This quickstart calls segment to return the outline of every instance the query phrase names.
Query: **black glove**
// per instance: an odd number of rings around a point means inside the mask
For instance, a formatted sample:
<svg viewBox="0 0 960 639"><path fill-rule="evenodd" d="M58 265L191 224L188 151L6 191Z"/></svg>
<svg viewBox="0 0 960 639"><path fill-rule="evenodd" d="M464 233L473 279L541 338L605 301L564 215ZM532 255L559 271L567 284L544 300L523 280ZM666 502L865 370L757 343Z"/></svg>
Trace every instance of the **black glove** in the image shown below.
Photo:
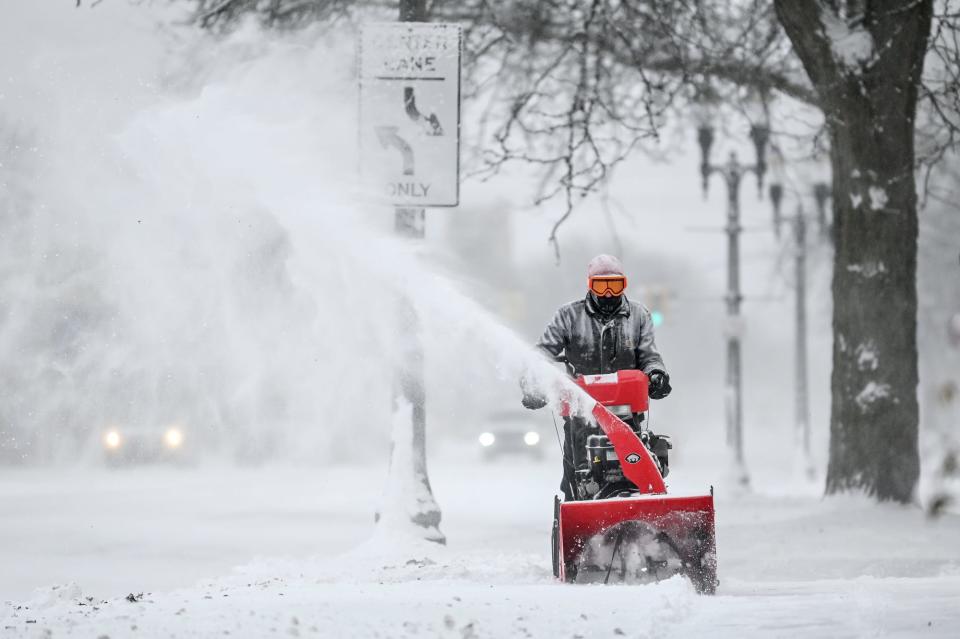
<svg viewBox="0 0 960 639"><path fill-rule="evenodd" d="M546 406L548 402L545 396L538 393L528 392L524 392L522 399L522 405L526 408L532 410L540 409Z"/></svg>
<svg viewBox="0 0 960 639"><path fill-rule="evenodd" d="M648 393L650 398L658 400L667 397L672 390L669 380L669 376L665 371L656 370L649 373L649 384Z"/></svg>

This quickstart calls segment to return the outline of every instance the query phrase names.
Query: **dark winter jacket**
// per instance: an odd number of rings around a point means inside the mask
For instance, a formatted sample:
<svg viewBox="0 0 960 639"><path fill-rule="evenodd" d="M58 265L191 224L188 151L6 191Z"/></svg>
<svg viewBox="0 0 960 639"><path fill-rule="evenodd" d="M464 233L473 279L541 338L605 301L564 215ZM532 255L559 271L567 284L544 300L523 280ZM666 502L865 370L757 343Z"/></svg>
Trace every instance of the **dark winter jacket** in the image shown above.
<svg viewBox="0 0 960 639"><path fill-rule="evenodd" d="M665 367L655 344L652 319L649 311L639 303L630 301L624 296L620 308L611 316L602 316L592 297L588 292L585 299L575 301L565 305L559 309L536 345L553 359L568 362L574 369L575 374L602 374L627 369L639 369L648 374L655 370L665 371Z"/></svg>

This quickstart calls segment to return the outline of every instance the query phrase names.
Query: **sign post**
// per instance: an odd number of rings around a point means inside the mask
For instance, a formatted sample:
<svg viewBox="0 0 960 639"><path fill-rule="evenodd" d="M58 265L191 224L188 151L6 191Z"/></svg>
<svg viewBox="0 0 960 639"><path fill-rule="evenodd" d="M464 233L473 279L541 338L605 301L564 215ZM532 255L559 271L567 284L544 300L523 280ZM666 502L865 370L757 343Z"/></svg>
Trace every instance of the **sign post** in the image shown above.
<svg viewBox="0 0 960 639"><path fill-rule="evenodd" d="M362 187L378 200L395 206L395 229L400 236L417 240L425 236L425 207L451 207L459 204L460 80L461 26L420 22L426 18L425 0L400 0L400 23L371 23L362 27L359 56L360 108L359 146ZM441 512L433 496L427 471L424 357L417 314L412 301L401 295L397 298L398 358L395 372L393 438L388 483L382 510L390 510L392 525L413 525L422 538L445 544L445 537L439 528Z"/></svg>

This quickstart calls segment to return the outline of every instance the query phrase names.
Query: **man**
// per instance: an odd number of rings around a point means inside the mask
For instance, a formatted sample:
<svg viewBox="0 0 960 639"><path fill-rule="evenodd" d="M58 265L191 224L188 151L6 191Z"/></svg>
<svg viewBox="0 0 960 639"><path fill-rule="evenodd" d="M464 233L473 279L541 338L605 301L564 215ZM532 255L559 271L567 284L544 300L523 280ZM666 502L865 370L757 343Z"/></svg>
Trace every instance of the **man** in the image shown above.
<svg viewBox="0 0 960 639"><path fill-rule="evenodd" d="M627 369L640 369L649 376L649 396L653 399L664 399L672 390L667 372L655 344L651 314L642 304L628 300L625 294L627 279L620 260L610 255L599 255L589 262L587 277L588 291L585 298L564 305L556 313L536 345L552 359L565 363L573 375L605 374ZM561 487L568 501L574 498L572 489L575 465L585 462L585 442L589 429L588 424L581 419L565 420L564 475ZM539 391L523 383L523 405L529 409L539 409L546 405L546 399Z"/></svg>

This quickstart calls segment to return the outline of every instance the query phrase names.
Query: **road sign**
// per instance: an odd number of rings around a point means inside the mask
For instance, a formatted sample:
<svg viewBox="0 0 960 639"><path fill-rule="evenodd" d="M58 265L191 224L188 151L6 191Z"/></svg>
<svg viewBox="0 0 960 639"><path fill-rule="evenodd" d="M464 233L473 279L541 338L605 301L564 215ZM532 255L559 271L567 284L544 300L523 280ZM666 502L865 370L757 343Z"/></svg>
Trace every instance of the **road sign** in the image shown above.
<svg viewBox="0 0 960 639"><path fill-rule="evenodd" d="M460 78L461 27L455 24L402 22L398 23L369 23L362 26L359 52L360 110L360 168L364 186L376 197L395 205L409 207L457 206L459 198Z"/></svg>

